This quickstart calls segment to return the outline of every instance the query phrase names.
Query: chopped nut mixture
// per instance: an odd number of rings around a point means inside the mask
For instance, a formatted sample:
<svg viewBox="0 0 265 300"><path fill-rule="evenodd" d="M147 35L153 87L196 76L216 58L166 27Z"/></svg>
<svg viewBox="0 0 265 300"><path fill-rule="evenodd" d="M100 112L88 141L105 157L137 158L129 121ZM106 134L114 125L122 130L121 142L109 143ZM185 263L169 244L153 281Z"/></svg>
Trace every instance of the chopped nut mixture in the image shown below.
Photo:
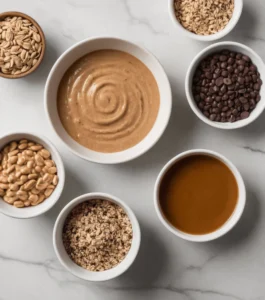
<svg viewBox="0 0 265 300"><path fill-rule="evenodd" d="M116 266L124 259L131 247L133 233L132 230L132 226L128 216L121 207L109 201L105 200L96 199L81 203L74 208L68 216L65 222L62 235L65 248L71 259L78 265L90 271L102 271L110 269Z"/></svg>
<svg viewBox="0 0 265 300"><path fill-rule="evenodd" d="M224 29L232 17L234 9L234 0L175 0L175 11L176 17L183 27L188 30L196 34L201 35L209 35L214 34Z"/></svg>

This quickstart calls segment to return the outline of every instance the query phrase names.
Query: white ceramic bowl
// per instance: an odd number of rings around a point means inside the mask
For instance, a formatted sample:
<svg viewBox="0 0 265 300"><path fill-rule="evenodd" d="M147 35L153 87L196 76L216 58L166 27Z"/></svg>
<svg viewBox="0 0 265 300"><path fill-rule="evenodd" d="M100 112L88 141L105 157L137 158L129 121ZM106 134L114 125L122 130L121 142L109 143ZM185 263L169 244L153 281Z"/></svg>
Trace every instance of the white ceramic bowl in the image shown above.
<svg viewBox="0 0 265 300"><path fill-rule="evenodd" d="M239 43L226 41L214 44L206 48L196 55L192 61L189 67L186 75L185 86L186 96L189 104L194 113L204 122L209 125L217 128L224 129L234 129L243 127L251 123L258 118L263 111L265 107L265 69L264 64L260 56L254 51L250 48L244 45ZM194 99L192 92L192 83L195 72L199 64L204 58L213 53L220 51L226 49L242 53L250 57L252 61L257 67L263 82L260 92L261 98L256 107L251 113L249 117L245 119L238 121L232 123L228 122L225 123L212 121L207 118L201 111L198 107Z"/></svg>
<svg viewBox="0 0 265 300"><path fill-rule="evenodd" d="M60 197L64 187L65 179L65 172L63 162L59 153L53 144L46 138L32 133L24 132L19 132L17 133L10 133L1 137L0 138L0 148L1 150L4 146L13 141L17 141L23 139L27 139L40 144L44 146L51 154L52 158L56 164L59 180L58 184L51 196L44 200L43 202L36 206L27 207L21 208L17 208L14 206L7 203L0 197L0 212L11 217L24 219L29 218L35 217L48 211L57 202Z"/></svg>
<svg viewBox="0 0 265 300"><path fill-rule="evenodd" d="M132 210L121 200L111 195L103 193L89 193L80 196L76 198L66 205L60 213L57 219L54 227L53 236L53 243L56 254L59 260L64 267L70 272L74 275L82 279L90 281L104 281L112 279L120 275L126 271L132 264L137 256L140 245L141 237L140 229L138 221ZM110 201L122 207L127 214L131 222L133 231L133 235L132 244L130 249L128 253L122 262L113 268L105 271L99 272L93 272L85 269L79 266L72 261L68 255L64 247L62 239L62 232L66 217L67 217L74 207L81 203L85 201L93 200L94 199L101 199Z"/></svg>
<svg viewBox="0 0 265 300"><path fill-rule="evenodd" d="M59 137L70 150L75 154L89 161L106 164L113 164L120 163L131 160L141 155L147 151L156 143L163 133L168 123L171 114L172 98L170 85L166 74L157 59L147 50L139 46L128 41L116 38L106 37L100 37L96 38L90 38L82 41L74 45L64 52L56 62L53 67L48 77L45 88L45 110L51 125ZM57 110L57 89L62 77L67 69L78 59L88 53L102 49L113 49L126 52L134 56L143 62L150 70L153 74L157 82L160 94L160 106L157 118L153 127L147 136L139 143L133 147L121 152L111 153L102 153L90 150L81 145L71 138L62 125Z"/></svg>
<svg viewBox="0 0 265 300"><path fill-rule="evenodd" d="M228 159L216 152L208 150L202 149L196 149L183 152L170 160L163 168L159 174L155 184L154 195L154 199L155 209L160 220L165 227L171 232L177 236L183 239L195 242L204 242L213 240L218 238L222 236L232 229L236 224L239 220L243 212L245 206L246 198L246 191L243 179L242 179L241 175L237 169ZM227 221L220 228L213 232L208 234L199 235L195 235L189 234L179 230L175 227L166 219L160 206L159 193L161 182L168 170L178 161L185 157L198 154L207 155L215 158L219 160L225 164L229 168L233 174L236 180L238 187L238 201L235 209L233 213Z"/></svg>
<svg viewBox="0 0 265 300"><path fill-rule="evenodd" d="M231 32L238 22L240 18L242 12L243 6L243 0L234 0L234 10L233 15L229 22L224 29L214 34L205 36L196 34L184 28L177 19L175 15L175 11L174 4L175 0L168 0L168 6L170 17L176 28L177 28L178 32L191 38L194 39L201 41L209 42L220 39L225 36L230 32Z"/></svg>

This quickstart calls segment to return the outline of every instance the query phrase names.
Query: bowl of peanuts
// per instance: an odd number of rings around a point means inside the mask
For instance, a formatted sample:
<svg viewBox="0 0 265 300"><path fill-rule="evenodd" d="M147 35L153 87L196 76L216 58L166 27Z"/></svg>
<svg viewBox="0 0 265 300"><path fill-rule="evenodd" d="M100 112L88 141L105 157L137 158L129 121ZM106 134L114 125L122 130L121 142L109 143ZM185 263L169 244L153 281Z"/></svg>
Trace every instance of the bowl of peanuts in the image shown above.
<svg viewBox="0 0 265 300"><path fill-rule="evenodd" d="M0 212L11 217L18 218L32 218L44 213L50 209L59 199L64 186L65 176L65 172L63 163L59 153L52 143L44 137L41 137L31 133L19 132L21 133L13 133L0 137Z"/></svg>
<svg viewBox="0 0 265 300"><path fill-rule="evenodd" d="M44 34L39 24L32 18L24 13L13 11L9 11L0 13L0 76L9 79L15 79L24 77L35 71L41 63L44 56L46 45Z"/></svg>

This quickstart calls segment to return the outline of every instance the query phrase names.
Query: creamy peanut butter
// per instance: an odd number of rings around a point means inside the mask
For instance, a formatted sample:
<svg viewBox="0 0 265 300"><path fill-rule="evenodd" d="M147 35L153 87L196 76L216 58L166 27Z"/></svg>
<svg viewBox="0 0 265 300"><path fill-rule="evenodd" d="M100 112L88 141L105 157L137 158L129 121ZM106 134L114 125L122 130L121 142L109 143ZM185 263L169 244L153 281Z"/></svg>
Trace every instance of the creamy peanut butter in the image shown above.
<svg viewBox="0 0 265 300"><path fill-rule="evenodd" d="M155 78L147 67L139 60L133 56L124 52L115 50L100 50L88 54L76 61L65 73L59 85L57 106L59 115L62 123L65 129L72 138L82 145L90 149L95 151L108 153L121 151L130 148L138 143L147 135L154 125L158 113L160 102L160 97L158 87Z"/></svg>

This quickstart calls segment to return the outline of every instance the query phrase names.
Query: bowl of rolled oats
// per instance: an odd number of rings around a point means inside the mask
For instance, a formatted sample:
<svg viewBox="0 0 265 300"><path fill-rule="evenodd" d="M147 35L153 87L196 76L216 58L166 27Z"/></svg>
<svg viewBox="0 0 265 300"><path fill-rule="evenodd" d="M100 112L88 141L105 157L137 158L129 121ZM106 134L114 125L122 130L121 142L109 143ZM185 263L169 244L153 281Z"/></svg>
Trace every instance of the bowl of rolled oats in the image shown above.
<svg viewBox="0 0 265 300"><path fill-rule="evenodd" d="M20 12L10 11L8 12L0 13L0 76L9 79L15 79L27 76L37 69L43 59L45 51L45 37L41 28L37 22L29 16Z"/></svg>
<svg viewBox="0 0 265 300"><path fill-rule="evenodd" d="M0 212L8 216L16 218L29 218L37 216L49 210L59 199L64 186L65 176L65 172L63 163L59 153L52 143L44 137L40 137L34 134L21 132L22 133L13 133L0 137Z"/></svg>
<svg viewBox="0 0 265 300"><path fill-rule="evenodd" d="M136 217L133 212L124 202L117 198L108 194L100 193L90 193L77 197L65 206L59 215L54 226L53 237L54 248L57 256L63 266L74 275L80 278L90 281L104 281L112 279L122 274L129 268L136 258L140 245L141 236L139 224Z"/></svg>
<svg viewBox="0 0 265 300"><path fill-rule="evenodd" d="M218 40L228 34L235 27L239 20L243 9L243 0L168 0L169 13L172 21L179 32L189 37L197 40L209 42L214 40Z"/></svg>

